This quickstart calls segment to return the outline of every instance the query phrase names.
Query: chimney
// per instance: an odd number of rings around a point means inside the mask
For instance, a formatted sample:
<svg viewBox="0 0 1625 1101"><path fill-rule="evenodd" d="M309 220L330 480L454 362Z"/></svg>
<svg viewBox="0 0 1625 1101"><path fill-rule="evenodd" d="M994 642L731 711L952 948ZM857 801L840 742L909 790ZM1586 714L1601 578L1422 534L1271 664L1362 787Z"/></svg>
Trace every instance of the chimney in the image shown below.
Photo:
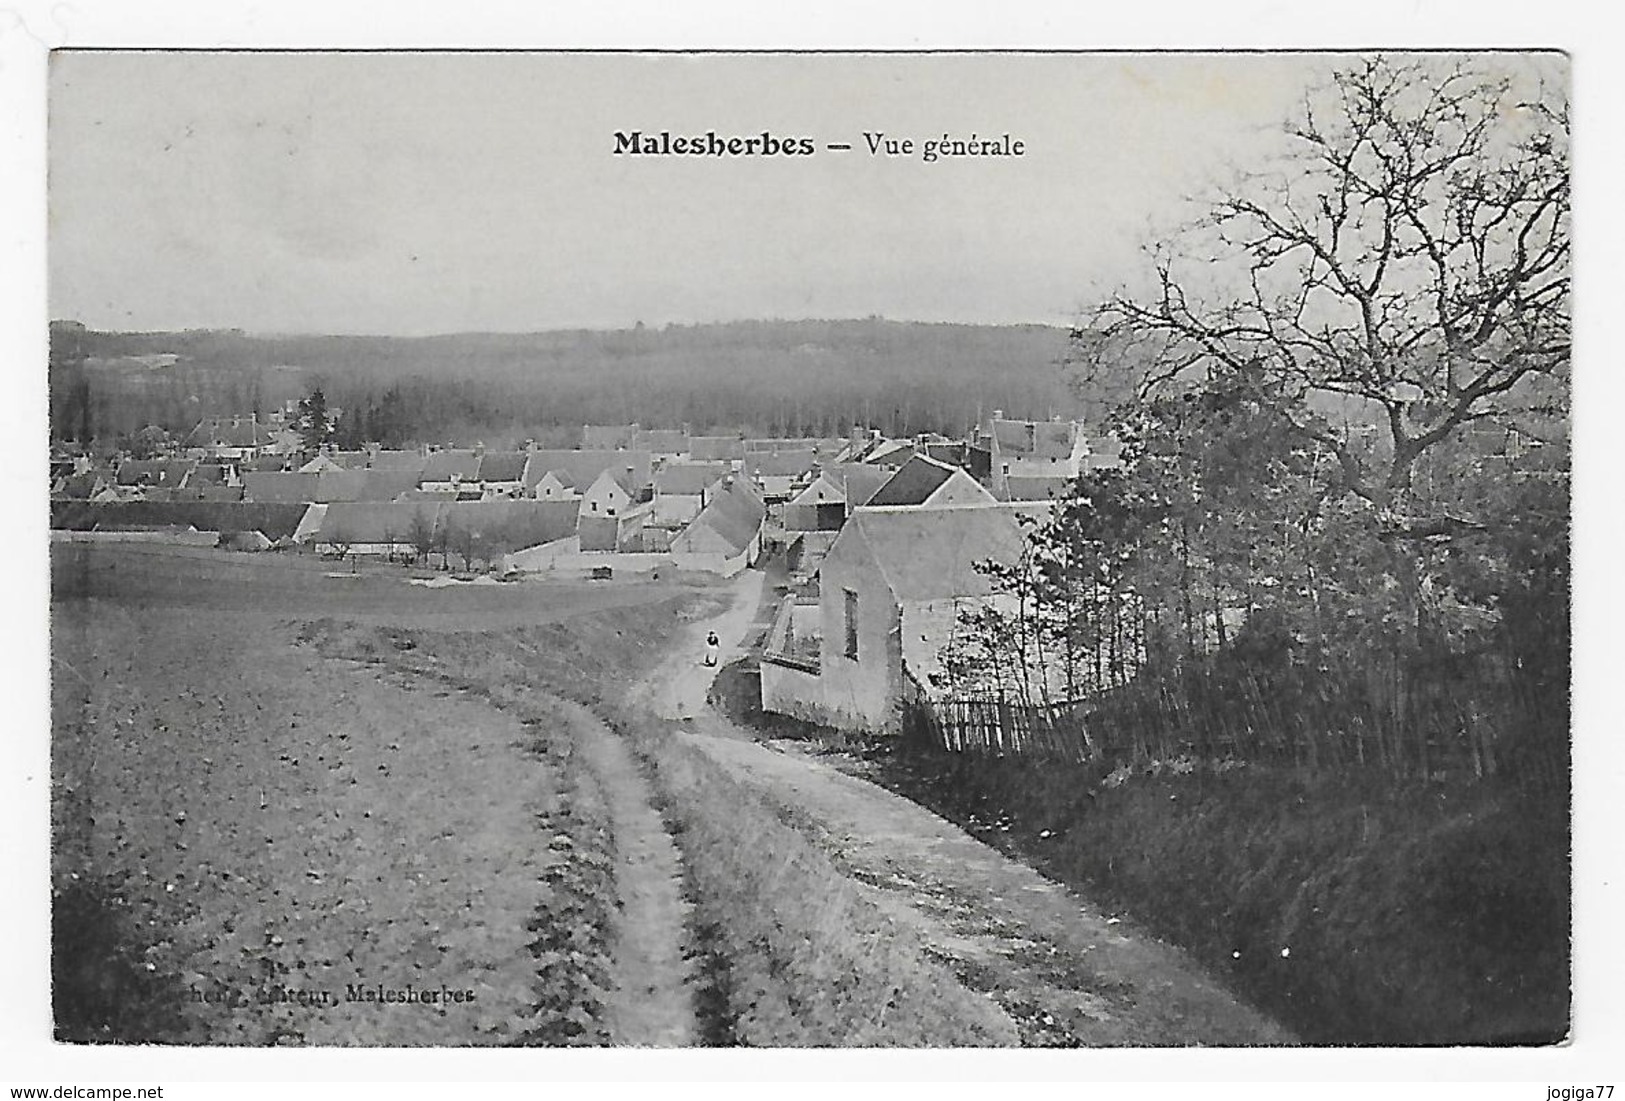
<svg viewBox="0 0 1625 1101"><path fill-rule="evenodd" d="M1001 409L995 409L992 414L992 420L996 421L1004 419L1004 411Z"/></svg>
<svg viewBox="0 0 1625 1101"><path fill-rule="evenodd" d="M476 459L480 459L484 457L486 451L486 447L482 440L474 444L473 452Z"/></svg>

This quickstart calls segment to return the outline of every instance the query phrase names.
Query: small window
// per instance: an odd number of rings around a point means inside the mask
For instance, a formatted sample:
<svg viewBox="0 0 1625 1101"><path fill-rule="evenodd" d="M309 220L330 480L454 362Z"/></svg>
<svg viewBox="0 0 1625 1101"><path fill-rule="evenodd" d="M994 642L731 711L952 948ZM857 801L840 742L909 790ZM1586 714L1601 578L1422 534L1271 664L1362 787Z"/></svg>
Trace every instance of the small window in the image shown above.
<svg viewBox="0 0 1625 1101"><path fill-rule="evenodd" d="M598 503L595 501L591 503L591 509L594 513L598 510Z"/></svg>
<svg viewBox="0 0 1625 1101"><path fill-rule="evenodd" d="M856 661L859 656L858 613L858 594L850 590L844 590L845 657Z"/></svg>

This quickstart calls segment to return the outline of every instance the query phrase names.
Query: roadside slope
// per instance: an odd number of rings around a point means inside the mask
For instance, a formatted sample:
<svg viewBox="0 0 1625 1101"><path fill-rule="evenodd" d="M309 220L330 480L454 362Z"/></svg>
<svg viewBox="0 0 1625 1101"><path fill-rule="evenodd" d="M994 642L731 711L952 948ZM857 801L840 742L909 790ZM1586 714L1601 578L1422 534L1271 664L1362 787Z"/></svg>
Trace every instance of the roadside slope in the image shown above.
<svg viewBox="0 0 1625 1101"><path fill-rule="evenodd" d="M993 850L918 805L794 750L762 744L709 708L697 707L716 671L699 664L696 647L687 644L645 682L639 694L679 731L675 736L723 768L730 777L775 805L783 818L814 839L836 867L897 923L911 930L929 953L950 967L966 987L992 997L1016 1023L1026 1045L1224 1045L1292 1043L1291 1034L1220 987L1181 951L1127 927L1081 897ZM754 614L761 578L747 575L733 587L734 605L723 615L692 625L690 644L715 628L727 652L736 650Z"/></svg>

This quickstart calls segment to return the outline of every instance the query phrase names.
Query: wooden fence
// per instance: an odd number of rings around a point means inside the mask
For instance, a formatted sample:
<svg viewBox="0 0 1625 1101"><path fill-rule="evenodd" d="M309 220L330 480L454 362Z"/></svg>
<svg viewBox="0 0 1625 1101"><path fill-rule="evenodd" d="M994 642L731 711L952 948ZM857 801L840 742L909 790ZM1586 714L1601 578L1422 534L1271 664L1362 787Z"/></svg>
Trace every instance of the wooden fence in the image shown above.
<svg viewBox="0 0 1625 1101"><path fill-rule="evenodd" d="M1078 705L1035 706L995 700L961 700L929 701L921 695L905 705L905 734L951 751L994 755L1023 754L1081 762L1096 757L1086 732L1087 725Z"/></svg>
<svg viewBox="0 0 1625 1101"><path fill-rule="evenodd" d="M1404 664L1390 657L1345 675L1257 665L1194 666L1156 676L1144 675L1128 686L1089 701L1048 707L993 700L933 700L916 691L905 706L905 731L914 738L953 753L1016 755L1111 765L1192 758L1209 761L1228 759L1286 765L1316 773L1369 768L1407 779L1478 779L1505 774L1540 792L1567 788L1569 761L1566 702L1530 698L1511 669L1494 654Z"/></svg>

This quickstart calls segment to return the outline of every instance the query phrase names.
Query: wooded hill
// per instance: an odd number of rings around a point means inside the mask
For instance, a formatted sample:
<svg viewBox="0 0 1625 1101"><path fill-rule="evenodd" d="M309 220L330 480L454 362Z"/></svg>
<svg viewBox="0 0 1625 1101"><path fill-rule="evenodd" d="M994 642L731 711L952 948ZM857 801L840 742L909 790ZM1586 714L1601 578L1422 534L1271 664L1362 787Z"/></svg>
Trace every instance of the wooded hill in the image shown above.
<svg viewBox="0 0 1625 1101"><path fill-rule="evenodd" d="M933 430L956 435L997 408L1013 416L1047 417L1080 411L1061 370L1068 346L1068 330L1038 325L984 326L871 320L763 321L611 331L574 330L524 334L475 333L425 337L258 335L235 330L144 333L97 332L63 321L52 325L51 408L53 438L127 434L150 422L178 430L209 414L264 411L321 384L330 403L374 418L385 443L533 435L544 439L585 423L629 423L704 431L736 428L763 434L843 434L858 423L900 435ZM346 426L364 436L371 424Z"/></svg>

